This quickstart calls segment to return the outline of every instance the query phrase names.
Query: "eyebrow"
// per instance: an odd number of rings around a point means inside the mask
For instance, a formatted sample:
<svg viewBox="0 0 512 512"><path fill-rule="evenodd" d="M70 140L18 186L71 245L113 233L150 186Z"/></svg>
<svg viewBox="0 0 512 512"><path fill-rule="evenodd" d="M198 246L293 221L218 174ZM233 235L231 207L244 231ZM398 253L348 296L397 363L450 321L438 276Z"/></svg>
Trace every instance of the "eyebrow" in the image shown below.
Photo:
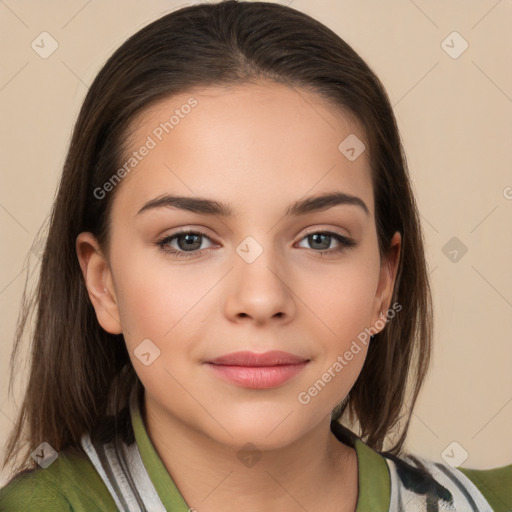
<svg viewBox="0 0 512 512"><path fill-rule="evenodd" d="M217 201L205 198L164 194L147 202L137 213L137 215L149 210L163 207L170 208L175 208L199 214L214 215L224 217L231 217L235 215L234 211L229 205L221 203ZM338 205L352 205L360 207L368 216L370 214L369 209L361 198L341 192L332 192L328 193L309 197L295 202L289 206L286 212L286 216L298 216L319 211L323 211Z"/></svg>

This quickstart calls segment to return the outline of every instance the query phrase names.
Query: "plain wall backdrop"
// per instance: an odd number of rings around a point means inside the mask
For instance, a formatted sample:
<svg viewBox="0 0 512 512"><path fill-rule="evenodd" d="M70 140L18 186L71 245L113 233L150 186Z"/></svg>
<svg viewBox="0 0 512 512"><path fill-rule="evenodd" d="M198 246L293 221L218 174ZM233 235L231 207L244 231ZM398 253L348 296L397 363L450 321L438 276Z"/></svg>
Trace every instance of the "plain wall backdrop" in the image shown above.
<svg viewBox="0 0 512 512"><path fill-rule="evenodd" d="M348 42L366 61L384 83L395 110L422 219L435 308L434 356L432 367L413 414L406 449L415 454L472 468L489 468L512 463L512 269L512 68L511 1L377 0L284 0L280 1L321 21ZM0 433L4 442L18 406L7 396L8 368L22 292L27 274L26 255L31 253L30 282L35 283L41 245L32 246L35 236L49 214L74 122L90 83L111 53L134 32L162 15L189 4L181 1L80 0L0 0L0 38L3 64L0 73L1 144L0 163L0 219L2 246L0 272L0 305L2 322L0 364ZM18 402L27 369L22 366L16 393Z"/></svg>

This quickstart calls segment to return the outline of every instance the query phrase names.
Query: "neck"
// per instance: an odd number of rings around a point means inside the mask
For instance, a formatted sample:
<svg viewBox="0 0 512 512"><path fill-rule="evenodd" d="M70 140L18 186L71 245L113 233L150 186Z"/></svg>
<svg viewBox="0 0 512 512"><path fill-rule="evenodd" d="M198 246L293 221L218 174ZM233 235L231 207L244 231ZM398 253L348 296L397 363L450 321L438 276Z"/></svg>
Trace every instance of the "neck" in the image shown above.
<svg viewBox="0 0 512 512"><path fill-rule="evenodd" d="M330 414L304 436L280 448L262 451L255 449L242 452L239 448L222 444L167 414L161 414L146 397L143 416L148 434L163 463L188 505L200 512L211 512L224 511L229 503L229 508L248 512L266 510L286 510L290 512L321 509L325 512L355 511L358 491L357 458L354 448L338 440L330 430Z"/></svg>

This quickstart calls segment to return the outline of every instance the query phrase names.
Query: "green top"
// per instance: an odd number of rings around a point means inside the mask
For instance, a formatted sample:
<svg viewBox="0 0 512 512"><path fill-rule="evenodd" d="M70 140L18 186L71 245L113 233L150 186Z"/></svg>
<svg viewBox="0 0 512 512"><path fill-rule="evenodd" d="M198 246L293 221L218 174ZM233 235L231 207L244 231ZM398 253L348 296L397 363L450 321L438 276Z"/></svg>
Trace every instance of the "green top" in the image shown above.
<svg viewBox="0 0 512 512"><path fill-rule="evenodd" d="M64 511L88 512L99 511L116 511L117 507L106 486L87 456L73 453L69 450L64 450L50 466L20 473L0 491L0 511L12 512L32 510L57 512ZM390 473L384 456L368 447L358 438L354 436L350 442L356 448L358 463L359 491L356 512L388 512L390 504ZM145 468L166 510L174 512L189 512L189 507L181 495L155 449L146 431L140 411L130 413L136 442ZM512 512L512 464L503 467L487 470L479 470L459 468L479 489L495 512ZM339 428L332 430L341 443ZM348 442L344 436L343 441Z"/></svg>

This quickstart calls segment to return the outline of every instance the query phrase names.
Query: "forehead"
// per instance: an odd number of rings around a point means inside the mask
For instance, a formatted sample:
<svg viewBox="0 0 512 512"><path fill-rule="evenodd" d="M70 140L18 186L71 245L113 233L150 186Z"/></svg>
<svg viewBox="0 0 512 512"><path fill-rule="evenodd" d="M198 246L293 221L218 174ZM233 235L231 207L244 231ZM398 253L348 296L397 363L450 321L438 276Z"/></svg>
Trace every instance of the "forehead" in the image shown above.
<svg viewBox="0 0 512 512"><path fill-rule="evenodd" d="M351 162L338 146L347 138L356 136L362 142L366 137L353 116L334 108L333 104L314 92L273 82L227 86L216 86L193 90L164 99L146 109L135 118L127 132L125 167L128 171L120 186L118 202L132 213L145 202L167 192L213 198L242 207L253 202L271 205L273 201L290 203L302 196L326 191L337 190L360 196L373 214L373 194L368 160L365 152Z"/></svg>

